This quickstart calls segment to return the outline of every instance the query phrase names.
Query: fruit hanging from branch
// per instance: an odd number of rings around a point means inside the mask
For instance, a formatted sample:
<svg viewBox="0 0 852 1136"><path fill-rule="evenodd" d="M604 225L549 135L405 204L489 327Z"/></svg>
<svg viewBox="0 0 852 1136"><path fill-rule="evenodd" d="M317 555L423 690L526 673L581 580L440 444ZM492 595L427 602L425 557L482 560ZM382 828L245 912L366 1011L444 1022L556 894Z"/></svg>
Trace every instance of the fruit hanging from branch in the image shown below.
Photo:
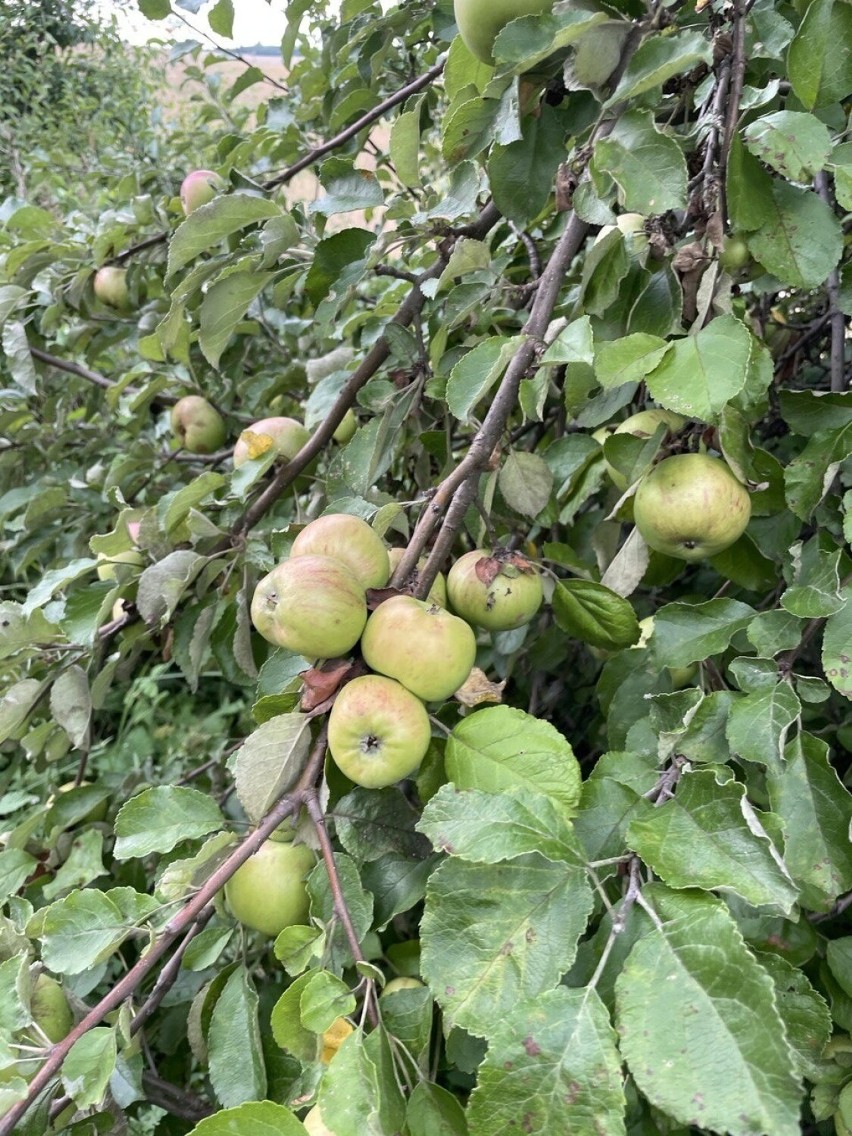
<svg viewBox="0 0 852 1136"><path fill-rule="evenodd" d="M180 188L180 199L185 215L189 216L195 209L212 201L214 197L225 189L227 184L220 175L210 170L202 169L192 171L184 178Z"/></svg>
<svg viewBox="0 0 852 1136"><path fill-rule="evenodd" d="M530 622L539 609L543 600L543 590L540 574L531 561L517 553L506 557L495 556L490 550L478 549L464 555L452 565L447 578L448 597L453 610L470 624L492 631L502 631L516 628Z"/></svg>
<svg viewBox="0 0 852 1136"><path fill-rule="evenodd" d="M420 765L429 746L431 731L428 715L422 701L394 679L378 675L368 675L354 678L342 688L334 702L328 722L328 745L336 765L351 780L364 788L379 788L391 785L414 772Z"/></svg>
<svg viewBox="0 0 852 1136"><path fill-rule="evenodd" d="M307 923L309 903L305 880L317 861L312 850L303 844L268 839L256 853L240 866L224 887L226 904L234 917L245 926L270 936L275 936L288 926Z"/></svg>
<svg viewBox="0 0 852 1136"><path fill-rule="evenodd" d="M96 272L93 285L95 296L99 301L108 306L119 310L126 309L129 304L129 294L126 279L126 270L115 265L105 265Z"/></svg>
<svg viewBox="0 0 852 1136"><path fill-rule="evenodd" d="M192 453L209 454L222 447L226 438L226 429L224 421L218 411L203 396L189 395L180 399L173 407L171 413L171 426L174 436L183 448Z"/></svg>
<svg viewBox="0 0 852 1136"><path fill-rule="evenodd" d="M671 456L658 463L640 482L634 498L634 517L637 528L649 547L664 554L691 562L716 555L732 545L745 531L751 515L751 503L748 490L735 476L723 460L702 453L691 453Z"/></svg>
<svg viewBox="0 0 852 1136"><path fill-rule="evenodd" d="M455 0L454 9L456 22L462 39L471 54L484 63L494 65L492 51L496 37L506 24L523 16L544 14L552 9L552 0Z"/></svg>
<svg viewBox="0 0 852 1136"><path fill-rule="evenodd" d="M310 433L302 423L292 417L278 416L259 420L244 430L240 435L234 447L233 456L234 467L239 468L249 460L260 457L273 448L279 458L288 461L295 457L309 439Z"/></svg>
<svg viewBox="0 0 852 1136"><path fill-rule="evenodd" d="M310 555L330 556L344 563L364 588L380 588L386 584L390 576L390 568L387 549L383 541L367 522L356 516L342 513L324 515L311 522L299 533L293 543L291 557Z"/></svg>

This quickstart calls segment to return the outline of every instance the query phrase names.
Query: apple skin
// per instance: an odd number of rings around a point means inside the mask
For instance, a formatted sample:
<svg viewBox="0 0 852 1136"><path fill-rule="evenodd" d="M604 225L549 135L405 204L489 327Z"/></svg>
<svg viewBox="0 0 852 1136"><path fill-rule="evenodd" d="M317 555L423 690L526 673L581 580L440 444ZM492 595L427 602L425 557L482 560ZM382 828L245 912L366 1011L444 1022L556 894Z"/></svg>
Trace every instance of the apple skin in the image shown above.
<svg viewBox="0 0 852 1136"><path fill-rule="evenodd" d="M729 236L724 240L723 247L719 255L719 263L728 273L733 274L737 273L748 265L752 258L747 242L741 235L734 234Z"/></svg>
<svg viewBox="0 0 852 1136"><path fill-rule="evenodd" d="M492 556L491 550L477 549L464 555L452 565L447 578L447 588L450 605L456 613L469 623L491 631L501 631L514 629L530 622L538 611L543 600L542 581L537 569L530 563L531 571L522 571L509 563L502 565L499 573L489 586L476 575L476 563Z"/></svg>
<svg viewBox="0 0 852 1136"><path fill-rule="evenodd" d="M127 564L140 568L144 563L144 558L141 552L135 549L128 549L113 554L97 553L98 564L95 572L100 580L117 580L117 574L116 564Z"/></svg>
<svg viewBox="0 0 852 1136"><path fill-rule="evenodd" d="M680 432L686 424L687 420L675 412L660 408L651 408L636 413L617 425L610 432L616 434L628 433L641 438L651 438L661 424L665 424L670 433ZM605 461L607 471L614 485L623 492L628 486L627 479L610 463Z"/></svg>
<svg viewBox="0 0 852 1136"><path fill-rule="evenodd" d="M334 1136L330 1129L326 1126L320 1112L319 1106L316 1105L307 1112L302 1121L304 1127L309 1136Z"/></svg>
<svg viewBox="0 0 852 1136"><path fill-rule="evenodd" d="M55 1044L64 1039L74 1026L74 1017L64 992L59 982L45 973L40 973L34 981L31 994L30 1007L34 1022L51 1042Z"/></svg>
<svg viewBox="0 0 852 1136"><path fill-rule="evenodd" d="M423 988L424 983L417 978L404 976L400 976L392 979L387 983L381 993L380 997L384 997L392 994L398 991L408 989Z"/></svg>
<svg viewBox="0 0 852 1136"><path fill-rule="evenodd" d="M195 170L187 174L180 187L180 198L183 209L186 216L190 215L193 211L203 205L208 203L220 192L224 189L226 184L223 178L212 170Z"/></svg>
<svg viewBox="0 0 852 1136"><path fill-rule="evenodd" d="M239 468L254 456L259 456L270 448L274 448L279 457L289 461L298 453L310 437L310 433L302 423L290 417L279 416L259 420L242 432L234 448L233 455L234 468ZM271 444L265 440L270 438Z"/></svg>
<svg viewBox="0 0 852 1136"><path fill-rule="evenodd" d="M428 702L445 700L461 687L470 674L476 655L476 641L474 633L467 622L436 605L404 595L396 595L383 602L369 617L362 637L361 648L364 659L371 670L395 679L418 697Z"/></svg>
<svg viewBox="0 0 852 1136"><path fill-rule="evenodd" d="M274 938L286 927L307 923L309 900L305 880L317 861L314 853L305 845L271 840L267 840L254 855L241 865L224 886L225 901L232 915L245 926Z"/></svg>
<svg viewBox="0 0 852 1136"><path fill-rule="evenodd" d="M329 556L304 555L282 562L257 584L251 604L251 617L256 630L269 642L311 659L337 657L350 651L358 641L367 621L365 589L345 564Z"/></svg>
<svg viewBox="0 0 852 1136"><path fill-rule="evenodd" d="M439 572L427 596L427 602L446 608L448 604L447 587L445 577ZM404 548L390 548L388 552L391 574L392 575L405 552ZM417 572L421 571L426 563L426 557L421 557L417 564Z"/></svg>
<svg viewBox="0 0 852 1136"><path fill-rule="evenodd" d="M129 295L126 280L126 270L117 266L102 266L96 273L94 280L94 294L98 300L108 306L118 309L126 309L129 303Z"/></svg>
<svg viewBox="0 0 852 1136"><path fill-rule="evenodd" d="M354 783L366 788L380 788L392 785L415 771L423 760L431 740L431 727L425 707L419 699L396 680L379 675L365 675L351 680L339 692L332 707L328 724L328 746L336 765Z"/></svg>
<svg viewBox="0 0 852 1136"><path fill-rule="evenodd" d="M226 429L224 421L218 411L202 396L190 395L182 397L173 407L170 418L173 434L183 448L192 453L205 454L212 453L222 447L226 439Z"/></svg>
<svg viewBox="0 0 852 1136"><path fill-rule="evenodd" d="M347 443L354 435L357 429L358 423L353 409L349 408L338 426L335 430L332 436L334 441L342 445Z"/></svg>
<svg viewBox="0 0 852 1136"><path fill-rule="evenodd" d="M311 522L296 536L291 549L291 558L307 555L321 555L335 558L347 566L364 588L380 588L386 585L390 576L390 566L387 549L381 537L361 518L348 514L339 513L322 516Z"/></svg>
<svg viewBox="0 0 852 1136"><path fill-rule="evenodd" d="M538 15L550 12L553 0L455 0L454 6L455 18L461 37L471 54L482 62L491 65L495 63L492 52L495 39L504 26L513 20L528 15Z"/></svg>
<svg viewBox="0 0 852 1136"><path fill-rule="evenodd" d="M690 562L714 556L733 544L746 529L751 515L751 503L748 491L723 460L704 454L690 453L671 456L658 463L639 483L634 499L634 517L637 528L649 547L664 554Z"/></svg>

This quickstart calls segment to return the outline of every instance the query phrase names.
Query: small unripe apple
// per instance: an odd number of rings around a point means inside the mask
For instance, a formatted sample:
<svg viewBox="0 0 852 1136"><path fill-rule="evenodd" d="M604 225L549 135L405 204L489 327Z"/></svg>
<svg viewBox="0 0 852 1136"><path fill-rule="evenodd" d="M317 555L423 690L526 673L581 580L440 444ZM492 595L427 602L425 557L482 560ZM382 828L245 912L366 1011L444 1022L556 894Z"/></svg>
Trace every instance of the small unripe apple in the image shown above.
<svg viewBox="0 0 852 1136"><path fill-rule="evenodd" d="M386 984L380 997L384 997L400 990L422 988L425 984L417 978L405 976L400 976L392 979Z"/></svg>
<svg viewBox="0 0 852 1136"><path fill-rule="evenodd" d="M305 880L317 861L314 853L304 844L267 840L256 853L240 866L224 887L226 903L233 916L242 924L269 936L277 936L285 927L307 923L309 900Z"/></svg>
<svg viewBox="0 0 852 1136"><path fill-rule="evenodd" d="M394 679L375 674L354 678L342 688L335 699L328 722L328 746L336 765L351 780L364 788L378 788L391 785L414 772L422 762L431 740L431 728L427 712L421 700Z"/></svg>
<svg viewBox="0 0 852 1136"><path fill-rule="evenodd" d="M350 651L358 641L367 621L365 589L345 564L329 556L306 555L292 558L280 564L258 583L251 605L251 618L256 629L267 641L311 659L337 657Z"/></svg>
<svg viewBox="0 0 852 1136"><path fill-rule="evenodd" d="M173 433L182 447L192 453L209 454L222 447L226 438L226 429L224 421L218 411L202 396L191 395L181 398L173 407L171 413L171 426Z"/></svg>
<svg viewBox="0 0 852 1136"><path fill-rule="evenodd" d="M346 444L354 435L357 429L358 422L353 409L349 408L338 426L333 433L333 440L340 444Z"/></svg>
<svg viewBox="0 0 852 1136"><path fill-rule="evenodd" d="M455 18L461 37L471 54L484 63L495 64L492 52L495 39L504 26L513 20L528 15L538 15L550 12L554 0L455 0L454 6Z"/></svg>
<svg viewBox="0 0 852 1136"><path fill-rule="evenodd" d="M369 617L362 637L361 648L364 659L371 670L395 679L423 701L440 701L449 697L464 684L473 666L476 654L476 638L468 623L437 605L403 595L396 595L383 602Z"/></svg>
<svg viewBox="0 0 852 1136"><path fill-rule="evenodd" d="M180 199L184 212L187 216L201 206L208 203L220 192L225 188L226 183L222 177L213 171L207 170L194 170L185 177L180 188Z"/></svg>
<svg viewBox="0 0 852 1136"><path fill-rule="evenodd" d="M248 460L262 456L273 448L279 457L289 461L298 453L310 437L310 433L302 423L290 417L280 416L267 418L254 423L240 434L233 452L234 467L239 468Z"/></svg>
<svg viewBox="0 0 852 1136"><path fill-rule="evenodd" d="M724 240L723 247L719 255L719 263L726 271L732 274L739 272L751 261L751 255L747 242L741 235L733 234Z"/></svg>
<svg viewBox="0 0 852 1136"><path fill-rule="evenodd" d="M651 438L662 423L670 433L678 433L686 424L686 419L675 412L662 408L651 408L636 413L617 425L611 432L615 434L623 434L627 433L640 438ZM605 461L607 471L614 485L623 492L628 486L627 478L610 463Z"/></svg>
<svg viewBox="0 0 852 1136"><path fill-rule="evenodd" d="M733 544L746 529L751 515L751 504L748 490L734 475L724 461L705 454L689 453L666 458L654 467L640 482L634 498L634 517L637 528L649 547L664 554L691 562L716 555Z"/></svg>
<svg viewBox="0 0 852 1136"><path fill-rule="evenodd" d="M438 573L427 596L427 602L446 608L448 603L446 580L442 573ZM396 547L388 550L391 574L392 576L406 549ZM417 572L422 571L426 563L426 557L421 557L417 563Z"/></svg>
<svg viewBox="0 0 852 1136"><path fill-rule="evenodd" d="M96 298L101 302L116 309L123 309L128 306L129 296L126 280L126 270L117 266L106 265L102 267L96 272L93 285Z"/></svg>
<svg viewBox="0 0 852 1136"><path fill-rule="evenodd" d="M379 588L386 585L390 576L390 567L387 549L383 541L367 522L356 516L340 513L322 516L311 522L298 534L292 545L291 556L318 555L333 557L347 566L364 588Z"/></svg>
<svg viewBox="0 0 852 1136"><path fill-rule="evenodd" d="M54 1044L64 1039L71 1030L74 1024L73 1014L60 983L42 971L35 979L31 992L30 1007L33 1020L45 1036Z"/></svg>
<svg viewBox="0 0 852 1136"><path fill-rule="evenodd" d="M516 628L530 622L539 609L543 600L543 588L538 570L531 562L516 554L502 562L494 558L490 550L478 549L464 555L451 566L447 579L447 588L450 605L467 622L491 631L502 631Z"/></svg>

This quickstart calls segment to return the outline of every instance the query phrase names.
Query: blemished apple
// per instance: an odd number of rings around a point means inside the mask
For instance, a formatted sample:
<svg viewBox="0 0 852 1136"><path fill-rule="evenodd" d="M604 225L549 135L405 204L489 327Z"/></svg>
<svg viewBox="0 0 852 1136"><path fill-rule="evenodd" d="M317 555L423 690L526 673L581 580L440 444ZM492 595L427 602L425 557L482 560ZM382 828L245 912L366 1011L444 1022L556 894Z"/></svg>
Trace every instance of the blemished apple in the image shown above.
<svg viewBox="0 0 852 1136"><path fill-rule="evenodd" d="M209 202L226 187L226 182L221 176L213 171L201 169L192 171L184 178L180 188L180 199L185 215L189 215L196 209Z"/></svg>
<svg viewBox="0 0 852 1136"><path fill-rule="evenodd" d="M234 448L233 455L234 468L240 468L246 461L262 456L273 448L279 457L289 461L296 455L310 438L310 433L302 423L290 417L280 416L258 420L241 433Z"/></svg>
<svg viewBox="0 0 852 1136"><path fill-rule="evenodd" d="M304 844L267 840L234 874L224 886L226 904L233 916L245 926L269 936L276 937L285 927L307 923L309 900L305 881L316 862L315 853Z"/></svg>
<svg viewBox="0 0 852 1136"><path fill-rule="evenodd" d="M74 1017L62 987L58 981L42 971L35 979L31 990L30 1007L33 1021L40 1031L54 1044L64 1039L74 1026ZM39 1037L35 1032L34 1037Z"/></svg>
<svg viewBox="0 0 852 1136"><path fill-rule="evenodd" d="M472 55L484 63L494 64L492 51L496 37L507 23L523 16L544 14L552 10L553 0L455 0L454 6L455 18L461 38Z"/></svg>
<svg viewBox="0 0 852 1136"><path fill-rule="evenodd" d="M475 661L476 643L474 632L466 621L437 605L405 595L395 595L381 603L369 617L361 641L362 656L371 670L395 679L418 697L428 702L445 700L460 688L468 677Z"/></svg>
<svg viewBox="0 0 852 1136"><path fill-rule="evenodd" d="M333 433L333 440L341 445L347 443L354 435L357 429L358 424L356 416L353 409L349 408L338 426Z"/></svg>
<svg viewBox="0 0 852 1136"><path fill-rule="evenodd" d="M427 601L446 608L448 603L446 579L442 573L438 573L427 596ZM404 554L405 549L397 547L393 547L388 550L391 577ZM422 557L417 561L416 572L421 571L426 563L426 558Z"/></svg>
<svg viewBox="0 0 852 1136"><path fill-rule="evenodd" d="M634 499L634 517L637 528L649 547L664 554L691 562L716 555L732 545L746 529L751 515L751 502L747 488L738 480L723 460L705 454L690 453L671 456L661 461L640 481Z"/></svg>
<svg viewBox="0 0 852 1136"><path fill-rule="evenodd" d="M489 580L494 567L491 550L477 549L464 555L451 566L447 579L447 590L451 608L466 621L478 627L492 631L510 630L528 624L538 611L543 600L543 589L540 575L533 563L517 555L499 564L499 571Z"/></svg>
<svg viewBox="0 0 852 1136"><path fill-rule="evenodd" d="M221 448L226 440L226 426L219 412L203 396L190 395L182 397L172 408L170 419L173 434L183 448L192 453L209 454Z"/></svg>
<svg viewBox="0 0 852 1136"><path fill-rule="evenodd" d="M669 433L674 434L683 429L687 421L684 417L672 411L662 408L651 408L636 413L619 423L610 432L614 434L623 434L627 433L640 438L649 438L653 436L661 424L665 425ZM614 485L623 492L628 486L627 478L617 469L605 460L606 469Z"/></svg>
<svg viewBox="0 0 852 1136"><path fill-rule="evenodd" d="M310 523L296 536L291 549L291 557L299 557L307 555L321 555L335 558L347 566L364 588L380 588L387 584L390 574L388 552L383 540L367 522L356 516L342 513L323 515Z"/></svg>
<svg viewBox="0 0 852 1136"><path fill-rule="evenodd" d="M129 294L126 281L126 270L117 266L106 265L97 270L94 279L94 293L97 299L108 306L118 309L123 309L127 307L129 302Z"/></svg>
<svg viewBox="0 0 852 1136"><path fill-rule="evenodd" d="M431 728L427 712L422 701L394 679L378 675L365 675L351 680L340 690L333 704L328 723L328 746L335 764L354 783L366 788L379 788L391 785L414 772L421 763L430 743Z"/></svg>
<svg viewBox="0 0 852 1136"><path fill-rule="evenodd" d="M291 558L281 563L258 583L251 603L251 619L257 631L269 642L311 659L337 657L350 651L358 641L367 621L365 589L345 563L329 556L306 555Z"/></svg>

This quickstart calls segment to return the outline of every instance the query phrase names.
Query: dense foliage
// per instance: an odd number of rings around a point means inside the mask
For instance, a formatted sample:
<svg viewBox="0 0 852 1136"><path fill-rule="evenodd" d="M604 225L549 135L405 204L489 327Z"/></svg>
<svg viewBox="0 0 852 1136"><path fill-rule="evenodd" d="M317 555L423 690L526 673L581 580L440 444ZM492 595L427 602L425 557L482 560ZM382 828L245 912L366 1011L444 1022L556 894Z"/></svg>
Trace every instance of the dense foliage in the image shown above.
<svg viewBox="0 0 852 1136"><path fill-rule="evenodd" d="M696 3L572 0L510 22L493 42L494 67L474 57L456 33L452 3L344 1L338 12L293 0L281 82L247 59L224 81L214 52L184 43L174 51L197 86L179 120L152 102L149 64L78 6L1 4L61 13L87 33L52 47L36 23L5 20L0 221L0 660L0 1133L301 1133L309 1109L336 1136L493 1136L517 1132L612 1136L699 1132L773 1136L852 1131L852 864L850 795L852 610L852 240L852 5L845 0L700 0ZM466 551L502 549L511 572L539 571L546 598L529 622L503 631L477 627L476 667L457 695L428 704L432 740L412 776L375 788L353 784L327 755L328 715L339 689L366 669L358 648L324 665L271 645L252 627L251 598L309 521L327 513L354 514L404 554L387 588L367 593L372 609L401 589L422 597ZM731 493L702 496L675 537L654 531L676 508L649 495L665 459L691 453L726 466ZM227 443L208 454L177 446L171 410L186 395L204 396L224 419ZM303 421L311 439L289 460L254 433L237 468L231 450L246 426L273 415ZM227 187L185 217L178 194L185 174L201 168L221 174ZM307 894L293 895L290 867L257 872L264 859L309 867ZM94 293L101 266L125 271L126 293ZM218 0L208 17L215 32L231 33L233 0ZM637 433L615 427L650 407L666 411ZM262 929L274 910L298 911L278 935ZM138 0L145 17L166 19L171 0Z"/></svg>

